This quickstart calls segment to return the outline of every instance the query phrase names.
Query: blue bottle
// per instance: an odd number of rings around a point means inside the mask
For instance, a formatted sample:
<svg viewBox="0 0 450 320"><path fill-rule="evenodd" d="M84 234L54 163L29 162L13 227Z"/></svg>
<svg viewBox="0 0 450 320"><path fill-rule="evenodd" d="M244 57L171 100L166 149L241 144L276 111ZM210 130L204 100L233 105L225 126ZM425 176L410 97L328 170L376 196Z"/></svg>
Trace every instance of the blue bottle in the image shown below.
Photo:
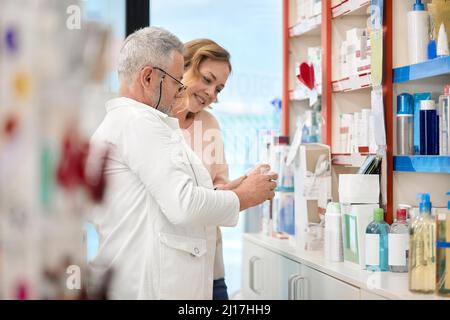
<svg viewBox="0 0 450 320"><path fill-rule="evenodd" d="M374 209L374 220L368 225L366 229L365 242L365 251L366 269L369 271L389 271L388 256L388 244L389 226L384 220L384 210L380 208Z"/></svg>
<svg viewBox="0 0 450 320"><path fill-rule="evenodd" d="M413 122L414 118L413 101L413 96L407 93L403 93L397 96L397 155L414 155L414 141L413 132L414 126Z"/></svg>
<svg viewBox="0 0 450 320"><path fill-rule="evenodd" d="M434 100L423 100L420 104L420 155L439 155L439 120L436 107Z"/></svg>
<svg viewBox="0 0 450 320"><path fill-rule="evenodd" d="M424 92L426 93L418 93L414 94L414 127L413 131L414 139L414 153L415 155L419 155L421 154L420 149L420 109L421 101L424 100L430 100L431 98L431 93L430 93Z"/></svg>

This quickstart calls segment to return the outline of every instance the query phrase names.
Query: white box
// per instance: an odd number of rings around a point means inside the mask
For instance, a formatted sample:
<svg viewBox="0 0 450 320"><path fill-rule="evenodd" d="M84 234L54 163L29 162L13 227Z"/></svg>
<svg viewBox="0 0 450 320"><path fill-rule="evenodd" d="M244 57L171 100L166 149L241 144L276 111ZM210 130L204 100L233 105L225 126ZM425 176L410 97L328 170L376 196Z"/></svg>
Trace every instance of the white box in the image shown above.
<svg viewBox="0 0 450 320"><path fill-rule="evenodd" d="M341 174L339 177L339 203L366 204L370 204L379 203L380 189L379 179L379 175Z"/></svg>
<svg viewBox="0 0 450 320"><path fill-rule="evenodd" d="M379 208L379 204L355 204L341 203L342 217L343 246L344 250L344 262L357 265L362 269L366 269L365 260L365 232L367 227L373 220L373 215L374 209Z"/></svg>
<svg viewBox="0 0 450 320"><path fill-rule="evenodd" d="M346 35L346 37L347 41L355 43L356 42L360 40L363 36L367 36L367 30L363 28L354 28L347 30Z"/></svg>

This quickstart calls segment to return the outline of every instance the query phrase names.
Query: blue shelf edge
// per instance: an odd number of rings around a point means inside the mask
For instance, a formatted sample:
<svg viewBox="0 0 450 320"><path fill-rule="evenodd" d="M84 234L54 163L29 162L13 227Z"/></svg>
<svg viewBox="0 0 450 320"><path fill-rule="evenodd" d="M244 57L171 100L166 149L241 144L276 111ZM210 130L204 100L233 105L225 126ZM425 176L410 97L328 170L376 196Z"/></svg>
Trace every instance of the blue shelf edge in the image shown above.
<svg viewBox="0 0 450 320"><path fill-rule="evenodd" d="M394 172L413 172L436 173L450 173L450 156L394 156Z"/></svg>
<svg viewBox="0 0 450 320"><path fill-rule="evenodd" d="M445 56L417 64L402 67L393 69L393 83L400 83L415 80L427 78L441 75L450 74L450 56Z"/></svg>

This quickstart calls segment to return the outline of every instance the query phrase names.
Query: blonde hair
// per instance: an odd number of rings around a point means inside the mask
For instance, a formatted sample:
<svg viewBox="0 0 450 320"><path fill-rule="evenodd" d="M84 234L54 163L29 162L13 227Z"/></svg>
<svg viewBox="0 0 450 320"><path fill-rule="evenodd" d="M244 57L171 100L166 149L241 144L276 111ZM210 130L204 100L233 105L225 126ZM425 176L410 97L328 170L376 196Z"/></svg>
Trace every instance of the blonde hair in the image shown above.
<svg viewBox="0 0 450 320"><path fill-rule="evenodd" d="M210 59L216 61L222 61L227 63L231 73L232 69L231 62L230 63L231 57L228 51L210 39L195 39L184 44L184 62L185 60L184 69L185 73L183 77L183 82L188 88L185 93L184 97L186 102L188 101L189 91L189 87L192 82L194 82L201 77L200 70L199 72L200 66L205 60ZM188 117L193 116L193 114L189 112ZM183 109L178 112L181 112L186 109Z"/></svg>
<svg viewBox="0 0 450 320"><path fill-rule="evenodd" d="M231 63L230 61L231 57L228 51L219 45L215 42L209 39L197 39L188 42L184 44L185 50L184 58L185 62L185 73L187 73L189 78L193 76L196 78L200 76L199 70L200 66L205 60L210 59L216 61L223 61L227 63L231 73L232 69Z"/></svg>

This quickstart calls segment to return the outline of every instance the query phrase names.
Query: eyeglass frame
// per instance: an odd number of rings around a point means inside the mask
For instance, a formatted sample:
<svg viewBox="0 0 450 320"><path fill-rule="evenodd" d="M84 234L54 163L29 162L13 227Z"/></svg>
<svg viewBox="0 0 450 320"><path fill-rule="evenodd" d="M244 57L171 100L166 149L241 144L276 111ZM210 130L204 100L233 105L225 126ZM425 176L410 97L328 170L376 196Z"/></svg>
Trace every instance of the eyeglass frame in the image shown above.
<svg viewBox="0 0 450 320"><path fill-rule="evenodd" d="M165 75L169 76L172 79L180 86L178 90L178 93L184 92L187 88L183 83L161 68L157 67L154 67L152 68L160 71Z"/></svg>

